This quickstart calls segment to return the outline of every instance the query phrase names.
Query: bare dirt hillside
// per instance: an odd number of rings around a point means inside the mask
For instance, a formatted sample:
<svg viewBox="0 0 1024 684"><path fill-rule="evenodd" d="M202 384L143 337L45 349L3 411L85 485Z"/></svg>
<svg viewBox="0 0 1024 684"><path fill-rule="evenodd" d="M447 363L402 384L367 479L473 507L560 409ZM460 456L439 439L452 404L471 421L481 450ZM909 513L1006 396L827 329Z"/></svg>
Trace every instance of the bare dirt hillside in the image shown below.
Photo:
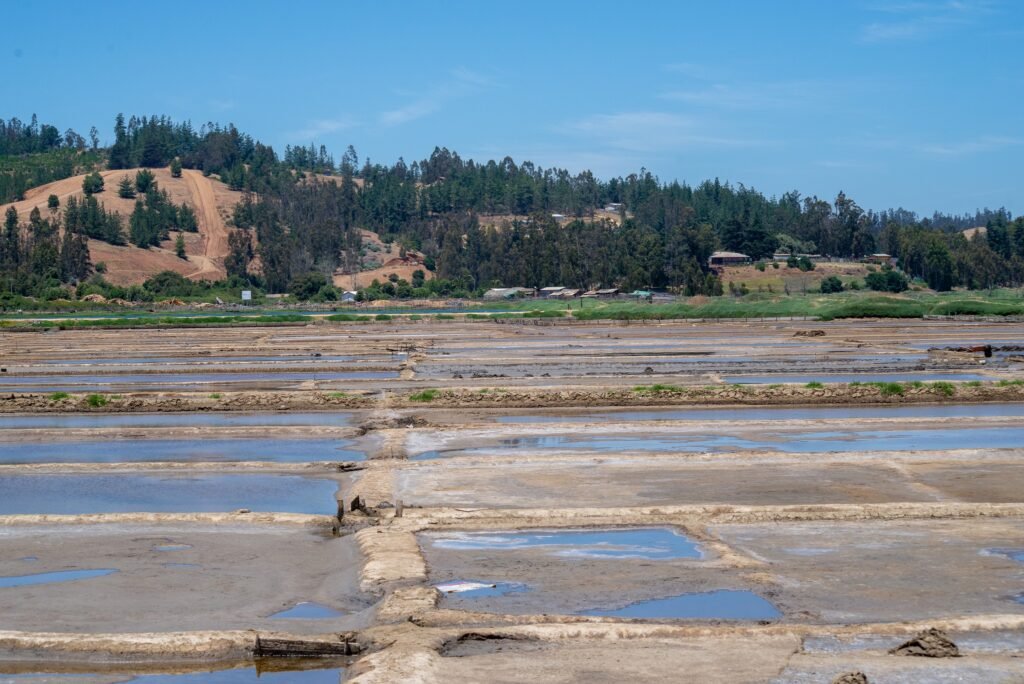
<svg viewBox="0 0 1024 684"><path fill-rule="evenodd" d="M965 238L969 240L973 238L977 234L985 235L988 229L984 226L978 226L970 228L961 231Z"/></svg>
<svg viewBox="0 0 1024 684"><path fill-rule="evenodd" d="M179 259L174 253L174 235L160 247L145 250L132 246L116 246L94 240L88 242L93 264L106 263L106 280L119 285L138 284L161 270L172 270L194 279L218 280L225 276L223 261L228 252L227 237L230 231L226 221L242 194L231 190L218 180L203 176L201 172L185 169L181 178L173 178L168 169L151 169L161 189L166 190L174 204L190 204L196 213L199 233L185 235L187 260ZM83 176L79 175L34 188L26 192L26 199L12 204L25 222L33 208L38 207L45 217L48 213L47 200L50 194L56 194L63 206L70 196L81 196ZM124 174L133 180L138 169L101 171L106 189L96 197L106 208L122 215L126 222L135 206L135 200L118 198L117 185ZM9 205L2 205L0 213L5 212Z"/></svg>
<svg viewBox="0 0 1024 684"><path fill-rule="evenodd" d="M393 274L408 282L412 282L412 273L417 270L422 270L426 279L431 279L434 275L423 266L423 254L412 250L408 251L404 259L400 254L400 245L393 243L387 246L380 239L377 233L363 229L361 233L365 254L361 259L361 269L357 274L336 272L333 277L333 282L336 287L346 290L354 290L368 286L375 280L383 282Z"/></svg>

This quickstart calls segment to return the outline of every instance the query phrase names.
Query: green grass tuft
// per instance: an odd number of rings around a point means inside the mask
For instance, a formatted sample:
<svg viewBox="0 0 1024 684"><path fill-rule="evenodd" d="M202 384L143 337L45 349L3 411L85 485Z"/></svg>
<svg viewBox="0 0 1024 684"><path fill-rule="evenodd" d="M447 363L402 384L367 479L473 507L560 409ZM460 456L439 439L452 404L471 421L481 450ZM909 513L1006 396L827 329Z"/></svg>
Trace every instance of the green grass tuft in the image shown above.
<svg viewBox="0 0 1024 684"><path fill-rule="evenodd" d="M108 402L107 398L102 395L98 394L91 394L86 398L87 404L91 407L96 408L100 408L106 406Z"/></svg>
<svg viewBox="0 0 1024 684"><path fill-rule="evenodd" d="M437 397L439 390L435 389L425 389L420 392L412 394L409 398L411 401L422 402L429 402L433 400Z"/></svg>

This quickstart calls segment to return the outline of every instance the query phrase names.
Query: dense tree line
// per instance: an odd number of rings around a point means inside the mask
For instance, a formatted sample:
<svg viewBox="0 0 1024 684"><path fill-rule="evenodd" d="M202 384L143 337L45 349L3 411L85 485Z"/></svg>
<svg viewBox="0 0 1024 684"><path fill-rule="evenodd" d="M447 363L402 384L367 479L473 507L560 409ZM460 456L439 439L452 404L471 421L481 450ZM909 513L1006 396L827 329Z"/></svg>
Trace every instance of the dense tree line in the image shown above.
<svg viewBox="0 0 1024 684"><path fill-rule="evenodd" d="M1024 279L1024 227L1004 210L980 210L973 215L920 217L899 207L877 213L862 208L844 192L829 200L790 192L770 198L752 188L711 180L695 185L662 182L646 170L609 180L506 158L478 164L442 147L421 161L372 164L349 146L338 162L324 146L287 147L282 156L230 125L177 123L164 116L117 116L112 147L105 151L109 168L163 167L195 169L218 176L232 188L246 192L235 211L227 269L232 277L247 278L258 260L262 283L273 293L324 281L337 269L355 271L364 250L358 229L374 230L385 240L426 254L425 267L454 289L474 290L499 285L652 288L673 288L683 293L718 293L722 288L708 267L708 256L716 249L735 250L759 260L780 251L854 260L881 250L898 258L901 271L937 289L1021 284ZM161 191L144 186L123 181L116 191L123 196L139 195L127 231L133 244L154 246L174 230L189 230L196 220L189 210L174 207ZM10 120L0 130L4 154L46 154L69 146L86 147L80 136L57 135L55 127ZM74 233L114 241L124 233L89 196L72 209ZM967 240L960 230L983 223L988 231Z"/></svg>
<svg viewBox="0 0 1024 684"><path fill-rule="evenodd" d="M61 237L60 219L56 212L51 212L49 217L44 218L38 208L32 209L27 226L20 226L18 214L12 206L5 213L2 234L0 238L0 280L4 292L25 295L45 295L48 290L57 290L61 283L75 282L87 277L92 272L85 234L65 231Z"/></svg>
<svg viewBox="0 0 1024 684"><path fill-rule="evenodd" d="M0 118L0 203L22 199L26 189L72 176L79 172L93 168L101 159L97 152L98 134L94 128L90 133L91 145L79 134L70 128L61 133L57 127L50 124L40 124L36 115L32 115L30 122L26 123L15 117L5 121Z"/></svg>

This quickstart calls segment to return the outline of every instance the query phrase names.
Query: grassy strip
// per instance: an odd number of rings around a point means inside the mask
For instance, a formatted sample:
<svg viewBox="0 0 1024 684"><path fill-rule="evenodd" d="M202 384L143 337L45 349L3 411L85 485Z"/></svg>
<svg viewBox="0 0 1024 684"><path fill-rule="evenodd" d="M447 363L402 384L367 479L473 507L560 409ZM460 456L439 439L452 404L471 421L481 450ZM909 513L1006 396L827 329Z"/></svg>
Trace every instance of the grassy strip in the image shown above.
<svg viewBox="0 0 1024 684"><path fill-rule="evenodd" d="M310 322L314 319L309 316L297 314L283 314L279 315L247 316L161 317L104 318L98 319L72 319L57 321L32 321L30 327L53 328L81 328L114 327L125 328L155 326L219 326L235 324L247 325L252 324Z"/></svg>

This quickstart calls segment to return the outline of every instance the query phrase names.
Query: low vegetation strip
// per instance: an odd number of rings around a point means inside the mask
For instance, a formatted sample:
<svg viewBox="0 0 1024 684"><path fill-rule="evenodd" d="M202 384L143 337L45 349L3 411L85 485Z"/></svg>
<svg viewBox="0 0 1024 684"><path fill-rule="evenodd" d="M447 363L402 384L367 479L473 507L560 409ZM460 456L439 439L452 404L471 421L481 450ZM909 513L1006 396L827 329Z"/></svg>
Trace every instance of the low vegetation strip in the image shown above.
<svg viewBox="0 0 1024 684"><path fill-rule="evenodd" d="M459 388L427 389L394 396L394 407L481 408L515 408L633 406L692 406L725 405L764 406L906 404L952 401L963 403L1024 401L1024 380L998 380L990 382L825 383L750 385L650 385L563 390L518 388ZM377 400L373 394L311 391L239 391L210 394L201 392L109 394L90 393L12 394L0 397L0 413L49 412L154 412L288 410L296 411L373 408Z"/></svg>

